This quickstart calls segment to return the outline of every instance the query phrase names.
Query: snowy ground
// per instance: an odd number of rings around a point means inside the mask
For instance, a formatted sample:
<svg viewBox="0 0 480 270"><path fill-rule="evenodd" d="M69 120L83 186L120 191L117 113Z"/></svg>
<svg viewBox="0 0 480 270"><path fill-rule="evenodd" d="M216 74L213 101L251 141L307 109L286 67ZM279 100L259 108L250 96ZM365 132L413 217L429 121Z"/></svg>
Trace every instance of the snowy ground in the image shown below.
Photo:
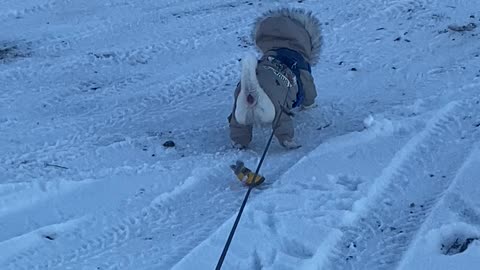
<svg viewBox="0 0 480 270"><path fill-rule="evenodd" d="M324 44L320 64L312 69L319 92L318 108L296 114L296 135L303 148L287 152L274 141L261 172L268 178L263 188L253 191L224 264L224 269L476 269L480 263L480 27L461 31L456 28L473 23L480 26L480 2L463 0L333 0L312 1L154 0L133 1L3 0L0 15L0 269L214 269L246 190L233 176L228 166L238 158L255 167L270 131L256 130L254 144L245 152L230 148L226 118L231 108L233 89L239 78L239 56L253 48L249 37L251 24L259 13L277 6L305 7L316 12L323 24ZM176 148L162 147L166 140L174 140Z"/></svg>

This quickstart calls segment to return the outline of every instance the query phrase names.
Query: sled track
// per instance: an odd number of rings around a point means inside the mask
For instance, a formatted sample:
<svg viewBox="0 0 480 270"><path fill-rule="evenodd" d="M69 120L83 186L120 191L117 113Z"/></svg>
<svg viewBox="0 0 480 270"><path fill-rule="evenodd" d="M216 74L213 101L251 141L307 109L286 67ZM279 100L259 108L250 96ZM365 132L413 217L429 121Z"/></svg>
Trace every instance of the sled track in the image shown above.
<svg viewBox="0 0 480 270"><path fill-rule="evenodd" d="M379 193L373 194L373 201L367 202L367 209L364 213L360 213L352 225L347 225L340 229L345 232L333 249L329 261L324 269L393 269L398 263L422 224L455 178L458 171L467 158L473 144L480 139L480 103L478 99L472 101L464 101L448 106L431 122L423 132L412 139L402 151L398 164L390 164L392 174L384 175L379 179L383 188ZM448 164L445 168L439 164Z"/></svg>

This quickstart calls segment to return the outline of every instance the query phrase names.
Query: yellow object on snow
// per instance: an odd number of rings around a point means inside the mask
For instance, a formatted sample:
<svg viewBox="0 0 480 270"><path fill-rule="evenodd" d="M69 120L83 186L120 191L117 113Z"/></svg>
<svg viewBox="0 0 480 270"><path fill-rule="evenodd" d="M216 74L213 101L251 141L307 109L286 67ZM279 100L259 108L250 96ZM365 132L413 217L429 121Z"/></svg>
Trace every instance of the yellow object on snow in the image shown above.
<svg viewBox="0 0 480 270"><path fill-rule="evenodd" d="M253 185L255 186L260 184L264 182L265 180L264 176L258 175L255 178L255 173L251 171L251 170L244 166L244 163L241 161L237 161L235 165L230 166L239 180L249 186Z"/></svg>

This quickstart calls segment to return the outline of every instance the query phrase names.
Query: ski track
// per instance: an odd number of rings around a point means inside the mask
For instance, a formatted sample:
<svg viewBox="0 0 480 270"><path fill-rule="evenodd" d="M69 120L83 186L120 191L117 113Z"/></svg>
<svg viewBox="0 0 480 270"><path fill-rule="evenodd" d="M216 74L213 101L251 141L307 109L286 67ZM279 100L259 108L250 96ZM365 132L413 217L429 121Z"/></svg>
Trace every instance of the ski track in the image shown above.
<svg viewBox="0 0 480 270"><path fill-rule="evenodd" d="M408 247L417 232L435 205L442 197L454 179L475 143L480 139L480 131L476 124L480 116L480 103L478 99L461 102L440 113L431 125L408 145L403 158L398 165L394 163L388 171L394 171L384 179L380 179L385 188L370 198L366 213L361 213L353 224L342 227L343 236L332 249L332 255L325 269L391 269L395 267ZM440 164L450 164L444 167Z"/></svg>

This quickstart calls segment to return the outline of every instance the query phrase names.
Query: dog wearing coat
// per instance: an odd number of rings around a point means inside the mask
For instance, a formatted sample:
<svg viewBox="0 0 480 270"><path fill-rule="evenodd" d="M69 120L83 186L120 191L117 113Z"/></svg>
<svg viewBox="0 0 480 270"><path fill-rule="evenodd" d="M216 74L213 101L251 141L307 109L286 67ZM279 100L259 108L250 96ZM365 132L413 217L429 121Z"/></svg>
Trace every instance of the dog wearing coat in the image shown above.
<svg viewBox="0 0 480 270"><path fill-rule="evenodd" d="M312 13L302 9L290 8L267 11L256 20L253 32L253 39L261 54L260 60L252 53L246 54L242 59L241 79L234 93L234 101L233 110L229 117L230 138L234 147L239 148L246 148L252 140L252 128L257 125L272 125L274 135L282 146L288 149L293 149L301 146L294 141L293 113L292 109L296 107L307 108L314 106L317 93L314 80L311 74L311 66L317 63L320 51L321 41L320 22Z"/></svg>

